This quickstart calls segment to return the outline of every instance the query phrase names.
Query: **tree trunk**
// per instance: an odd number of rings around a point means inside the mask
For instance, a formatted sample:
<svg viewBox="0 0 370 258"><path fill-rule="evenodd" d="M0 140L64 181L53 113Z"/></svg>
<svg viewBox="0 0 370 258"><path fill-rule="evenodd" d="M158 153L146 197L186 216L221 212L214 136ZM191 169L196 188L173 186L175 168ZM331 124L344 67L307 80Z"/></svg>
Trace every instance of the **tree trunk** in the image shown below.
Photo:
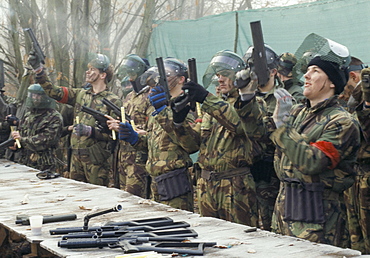
<svg viewBox="0 0 370 258"><path fill-rule="evenodd" d="M155 13L156 7L155 9L156 5L155 1L151 0L146 0L144 15L142 23L139 32L140 30L140 36L138 40L136 54L142 57L146 57L150 38L152 32L153 18L157 14Z"/></svg>
<svg viewBox="0 0 370 258"><path fill-rule="evenodd" d="M87 63L91 60L88 60L89 40L89 26L90 4L90 0L71 0L71 14L72 34L73 42L72 40L73 47L72 45L74 56L73 76L74 86L76 87L80 87L84 84L85 72L87 68Z"/></svg>

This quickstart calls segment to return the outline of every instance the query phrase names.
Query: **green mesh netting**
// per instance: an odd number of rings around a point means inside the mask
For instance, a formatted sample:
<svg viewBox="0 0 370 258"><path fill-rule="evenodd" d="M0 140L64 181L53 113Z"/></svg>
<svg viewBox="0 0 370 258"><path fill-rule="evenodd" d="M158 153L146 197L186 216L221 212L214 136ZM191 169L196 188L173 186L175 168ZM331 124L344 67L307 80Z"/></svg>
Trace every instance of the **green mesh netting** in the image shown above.
<svg viewBox="0 0 370 258"><path fill-rule="evenodd" d="M365 63L370 63L370 24L369 20L370 0L325 0L291 6L231 12L210 16L195 20L169 21L165 22L157 21L150 40L147 58L155 65L155 58L160 56L165 57L175 57L187 62L188 58L196 58L198 73L198 81L201 82L202 77L213 55L220 50L227 49L234 51L242 56L252 43L250 27L250 22L260 20L264 36L264 41L276 51L278 55L284 52L290 52L295 53L303 41L309 34L314 33L339 43L348 47L350 54L361 59Z"/></svg>

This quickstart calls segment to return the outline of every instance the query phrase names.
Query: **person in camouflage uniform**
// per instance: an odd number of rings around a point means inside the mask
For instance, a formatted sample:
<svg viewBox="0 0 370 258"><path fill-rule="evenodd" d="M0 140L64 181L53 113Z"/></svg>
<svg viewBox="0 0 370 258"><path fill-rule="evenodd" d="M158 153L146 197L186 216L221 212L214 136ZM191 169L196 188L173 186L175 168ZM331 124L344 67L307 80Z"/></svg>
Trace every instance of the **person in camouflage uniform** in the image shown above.
<svg viewBox="0 0 370 258"><path fill-rule="evenodd" d="M113 73L113 68L107 56L100 54L89 62L86 74L86 82L90 83L92 87L86 88L70 88L53 85L41 64L40 59L34 51L31 51L28 61L36 73L36 80L44 89L47 94L51 97L62 103L66 103L74 106L74 119L76 123L73 127L73 132L71 136L72 157L69 178L98 185L108 185L109 178L108 176L111 170L110 161L111 153L109 149L109 143L111 139L110 131L108 131L107 125L97 125L95 118L89 114L81 111L82 106L90 107L105 114L109 114L107 107L102 103L102 99L106 98L114 103L118 106L122 105L121 100L107 89L107 83L112 79ZM80 120L76 121L76 116Z"/></svg>
<svg viewBox="0 0 370 258"><path fill-rule="evenodd" d="M357 58L352 56L351 61L348 68L349 76L349 78L345 87L344 88L343 92L338 96L338 98L341 104L351 113L353 113L358 105L362 102L362 92L361 87L356 87L360 84L361 78L361 70L368 67L361 60Z"/></svg>
<svg viewBox="0 0 370 258"><path fill-rule="evenodd" d="M276 199L279 189L279 181L274 170L273 161L275 146L268 137L263 137L253 142L253 155L254 159L251 171L255 181L258 205L258 209L260 221L259 224L264 230L271 230L271 224L272 216ZM265 52L267 64L269 71L269 80L264 85L258 84L256 94L260 98L262 98L266 107L266 116L271 116L275 108L276 102L274 95L274 91L279 88L283 88L284 85L279 78L277 73L278 65L278 57L274 50L269 45L265 45ZM243 57L244 60L249 68L253 71L254 67L253 52L254 47L250 46ZM243 111L238 111L238 113Z"/></svg>
<svg viewBox="0 0 370 258"><path fill-rule="evenodd" d="M234 107L238 97L238 91L233 85L236 72L245 68L245 63L239 55L227 50L223 50L214 55L203 77L203 83L206 88L212 82L212 78L216 73L219 83L220 97L215 96L207 91L203 86L191 81L184 85L183 90L187 91L190 99L202 104L201 110L204 113L199 133L200 137L200 145L197 163L199 167L197 182L197 197L201 216L209 216L223 219L234 222L257 227L258 218L255 185L250 169L253 160L251 139L257 135L246 136L240 119ZM262 114L250 118L248 125L257 126L256 118L262 119ZM180 139L182 131L181 127L175 131Z"/></svg>
<svg viewBox="0 0 370 258"><path fill-rule="evenodd" d="M147 131L147 120L153 110L150 109L151 106L148 97L150 87L148 86L142 87L140 83L140 77L149 67L142 58L134 54L128 54L123 60L122 65L120 68L120 75L125 78L129 78L129 82L131 85L131 90L123 100L123 106L125 109L126 114L128 114L138 130ZM138 151L127 142L123 141L120 141L118 155L117 167L119 176L119 188L143 198L150 198L150 191L149 186L150 182L148 173L145 168L148 155L146 151Z"/></svg>
<svg viewBox="0 0 370 258"><path fill-rule="evenodd" d="M6 92L2 89L0 89L1 106L0 119L0 143L4 142L5 141L9 138L11 130L10 131L10 126L13 125L13 119L19 119L15 117L17 108L16 105L16 99L12 97L8 96L3 93ZM0 148L0 158L5 158L5 156L6 148L2 148L1 150Z"/></svg>
<svg viewBox="0 0 370 258"><path fill-rule="evenodd" d="M20 152L18 162L20 163L39 170L47 170L55 172L58 163L56 159L56 149L58 145L62 128L62 116L55 109L56 104L54 100L47 96L42 87L38 84L33 84L28 89L28 96L26 100L26 105L28 109L23 119L19 121L19 131L13 131L11 134L14 140L19 140L21 148L17 149L16 142L13 148Z"/></svg>
<svg viewBox="0 0 370 258"><path fill-rule="evenodd" d="M304 97L303 92L302 85L303 87L303 82L297 78L293 71L295 71L293 69L297 62L297 59L294 54L287 52L282 54L281 54L278 59L277 71L277 75L283 83L284 84L284 88L291 94L297 103L304 103L306 98Z"/></svg>
<svg viewBox="0 0 370 258"><path fill-rule="evenodd" d="M277 233L297 237L316 242L334 245L341 247L348 247L349 241L346 231L347 223L346 211L343 202L343 192L353 184L355 175L354 166L360 143L360 135L358 122L338 103L337 94L342 92L347 80L345 70L338 63L330 61L324 56L317 56L309 62L307 71L305 75L304 94L308 100L306 105L296 105L292 107L292 97L284 88L276 91L277 104L273 117L273 122L276 127L270 137L276 146L274 165L277 175L281 182L273 217L272 230ZM348 52L347 48L340 45L344 53Z"/></svg>
<svg viewBox="0 0 370 258"><path fill-rule="evenodd" d="M355 108L355 111L361 126L362 131L361 146L360 150L357 156L357 163L355 167L356 171L356 179L354 185L345 192L345 193L349 226L349 231L351 242L351 248L361 251L364 254L370 254L370 182L370 157L369 153L370 120L370 85L369 81L370 73L370 68L364 68L360 73L359 83L354 90L358 91L354 97L354 101L358 104ZM350 66L350 78L351 76L351 64ZM361 68L357 66L356 70Z"/></svg>
<svg viewBox="0 0 370 258"><path fill-rule="evenodd" d="M193 163L189 155L197 151L199 139L197 134L187 133L186 128L190 128L194 122L194 118L189 112L189 107L181 112L181 122L186 121L182 126L182 138L178 139L174 131L174 123L179 122L173 115L173 111L171 107L173 104L173 99L180 95L182 87L187 78L187 66L182 61L175 58L166 58L164 61L164 66L167 77L169 91L172 97L170 101L167 100L163 86L152 82L157 80L155 72L151 69L145 73L147 80L147 84L155 86L150 90L149 97L150 102L154 109L153 113L149 116L146 134L139 134L134 130L129 122L119 124L119 138L130 143L134 148L148 152L148 159L146 164L146 168L152 179L151 189L152 193L152 200L166 204L176 208L193 211L193 192L189 169Z"/></svg>

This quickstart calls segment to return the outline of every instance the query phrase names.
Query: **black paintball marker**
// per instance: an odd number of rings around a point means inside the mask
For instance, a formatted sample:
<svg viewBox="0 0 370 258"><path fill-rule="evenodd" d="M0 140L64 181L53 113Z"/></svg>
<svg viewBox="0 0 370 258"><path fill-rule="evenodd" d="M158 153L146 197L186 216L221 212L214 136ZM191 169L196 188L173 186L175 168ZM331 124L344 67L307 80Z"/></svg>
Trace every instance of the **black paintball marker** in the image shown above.
<svg viewBox="0 0 370 258"><path fill-rule="evenodd" d="M170 92L168 86L167 77L166 72L164 66L163 59L162 57L158 57L157 59L156 57L157 69L158 67L159 80L158 84L160 85L164 88L166 96L167 101L169 102L171 98Z"/></svg>
<svg viewBox="0 0 370 258"><path fill-rule="evenodd" d="M121 116L121 109L119 107L109 100L105 98L103 98L102 103L108 107L117 117L119 117L120 121L122 119ZM125 117L127 121L130 121L131 119L129 115L125 113Z"/></svg>
<svg viewBox="0 0 370 258"><path fill-rule="evenodd" d="M36 53L38 57L39 57L42 64L45 64L45 56L34 34L31 28L24 28L23 30L28 33L28 34L33 46L33 49Z"/></svg>
<svg viewBox="0 0 370 258"><path fill-rule="evenodd" d="M195 111L196 106L196 102L195 101L191 101L189 100L189 96L187 93L183 93L185 94L179 96L179 100L181 101L175 101L174 104L174 110L177 112L181 111L184 107L185 108L188 103L190 103L190 106L191 110ZM197 76L196 60L195 58L192 58L188 59L188 72L190 81L195 82L193 83L198 83Z"/></svg>
<svg viewBox="0 0 370 258"><path fill-rule="evenodd" d="M132 253L150 251L154 251L160 253L174 253L188 255L204 255L204 247L212 247L218 244L215 242L169 242L159 243L152 245L137 245L143 243L138 243L133 241L127 240L122 240L117 243L109 245L110 248L122 248L124 251L124 253Z"/></svg>
<svg viewBox="0 0 370 258"><path fill-rule="evenodd" d="M73 234L72 229L68 228L65 231L63 228L54 230L55 234L60 234L68 231L67 235L63 236L64 239L75 238L90 238L96 235L102 238L117 237L121 236L129 232L138 232L136 231L144 232L157 231L173 229L190 227L189 223L183 222L174 222L170 225L158 226L150 226L146 225L134 226L108 226L92 227L88 228L87 232L85 231L81 231L81 228L75 228Z"/></svg>
<svg viewBox="0 0 370 258"><path fill-rule="evenodd" d="M173 237L169 236L161 237L156 237L134 236L124 236L126 237L114 238L100 238L92 239L94 238L86 239L74 239L62 240L58 242L58 246L64 248L72 249L77 248L99 248L108 247L108 246L112 248L117 247L120 241L128 241L138 243L147 243L151 241L172 241L181 242L189 239L182 237Z"/></svg>
<svg viewBox="0 0 370 258"><path fill-rule="evenodd" d="M105 115L105 114L101 112L94 109L90 108L86 106L82 106L81 108L81 112L82 111L93 116L100 126L102 126L105 130L109 130L108 129L107 123L106 123L108 119Z"/></svg>
<svg viewBox="0 0 370 258"><path fill-rule="evenodd" d="M9 139L1 143L0 144L0 149L5 148L12 146L14 146L15 140L12 138Z"/></svg>
<svg viewBox="0 0 370 258"><path fill-rule="evenodd" d="M56 215L43 216L43 224L48 223L64 221L74 220L77 218L76 214L66 214L64 215ZM27 215L18 215L17 217L16 215L16 219L15 223L18 224L26 225L30 225L29 216Z"/></svg>
<svg viewBox="0 0 370 258"><path fill-rule="evenodd" d="M267 64L266 54L264 42L261 25L260 21L256 21L250 23L253 41L253 51L252 55L253 61L253 67L251 68L256 74L258 78L258 84L262 86L266 84L268 81L270 72L268 67Z"/></svg>
<svg viewBox="0 0 370 258"><path fill-rule="evenodd" d="M4 90L5 82L5 78L4 65L4 61L0 59L0 90Z"/></svg>
<svg viewBox="0 0 370 258"><path fill-rule="evenodd" d="M183 228L177 229L169 228L169 230L164 230L150 231L150 232L142 230L128 231L112 231L102 232L98 230L97 231L68 233L67 235L62 235L62 240L73 239L84 239L89 238L87 239L96 238L112 238L135 237L139 237L137 236L144 237L196 237L199 235L195 231L191 229Z"/></svg>
<svg viewBox="0 0 370 258"><path fill-rule="evenodd" d="M62 228L58 228L54 230L50 230L50 235L66 234L70 232L79 232L90 231L91 228L88 227L89 220L94 217L112 212L118 212L122 210L122 206L119 204L114 207L109 209L104 210L89 214L84 217L84 223L83 227L78 227ZM74 230L78 230L79 231L74 231Z"/></svg>

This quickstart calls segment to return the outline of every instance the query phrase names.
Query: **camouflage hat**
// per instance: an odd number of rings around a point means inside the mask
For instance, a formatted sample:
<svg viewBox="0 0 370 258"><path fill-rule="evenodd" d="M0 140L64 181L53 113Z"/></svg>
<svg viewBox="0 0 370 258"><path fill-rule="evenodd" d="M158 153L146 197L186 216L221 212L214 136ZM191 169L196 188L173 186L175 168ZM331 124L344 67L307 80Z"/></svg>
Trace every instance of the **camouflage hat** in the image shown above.
<svg viewBox="0 0 370 258"><path fill-rule="evenodd" d="M297 59L294 54L287 52L282 54L281 54L278 61L278 65L277 72L281 74L288 77L292 77L293 73L292 74L293 68L297 63Z"/></svg>

